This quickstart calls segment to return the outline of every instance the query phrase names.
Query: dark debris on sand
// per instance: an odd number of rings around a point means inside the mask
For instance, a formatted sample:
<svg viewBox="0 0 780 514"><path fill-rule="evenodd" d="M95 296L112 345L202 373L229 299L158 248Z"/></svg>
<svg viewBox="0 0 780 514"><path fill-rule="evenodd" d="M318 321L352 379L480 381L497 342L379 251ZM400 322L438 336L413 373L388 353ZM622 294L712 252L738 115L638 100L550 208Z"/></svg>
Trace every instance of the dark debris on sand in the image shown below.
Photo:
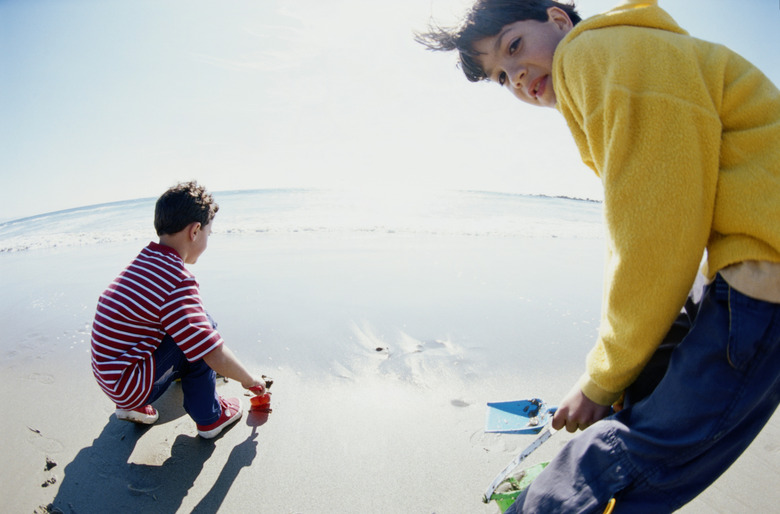
<svg viewBox="0 0 780 514"><path fill-rule="evenodd" d="M50 503L45 506L40 506L33 511L33 514L64 514L64 512Z"/></svg>

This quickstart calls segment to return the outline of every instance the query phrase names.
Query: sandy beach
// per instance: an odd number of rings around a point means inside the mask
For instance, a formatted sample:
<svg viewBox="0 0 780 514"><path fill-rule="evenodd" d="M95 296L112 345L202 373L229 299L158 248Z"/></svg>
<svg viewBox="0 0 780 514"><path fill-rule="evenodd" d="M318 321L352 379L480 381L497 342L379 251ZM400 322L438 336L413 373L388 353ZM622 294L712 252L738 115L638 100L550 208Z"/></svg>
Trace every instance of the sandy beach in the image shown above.
<svg viewBox="0 0 780 514"><path fill-rule="evenodd" d="M89 333L96 297L147 241L0 253L3 333L0 357L3 403L8 414L2 420L0 484L6 512L45 512L47 504L66 513L104 512L419 513L497 513L498 507L481 503L481 495L493 476L534 437L484 434L485 402L535 397L557 403L579 375L598 326L603 241L591 238L519 238L357 234L337 237L313 234L272 234L234 235L217 233L200 262L191 268L199 279L206 307L216 320L227 345L251 368L274 378L272 414L246 413L239 423L214 441L201 440L181 406L181 390L175 385L157 404L161 420L149 428L115 420L113 406L92 380L89 358ZM780 465L780 417L776 415L741 459L717 483L680 512L778 512ZM529 459L528 464L549 460L571 435L560 432ZM246 409L250 404L237 382L219 384L221 394L240 395Z"/></svg>

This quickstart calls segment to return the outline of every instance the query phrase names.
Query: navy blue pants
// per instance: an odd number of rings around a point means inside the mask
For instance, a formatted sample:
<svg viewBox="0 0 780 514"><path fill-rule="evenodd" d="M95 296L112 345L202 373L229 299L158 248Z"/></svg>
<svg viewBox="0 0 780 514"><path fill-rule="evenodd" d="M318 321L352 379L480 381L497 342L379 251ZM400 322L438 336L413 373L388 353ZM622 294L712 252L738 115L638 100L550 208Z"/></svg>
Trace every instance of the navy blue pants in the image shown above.
<svg viewBox="0 0 780 514"><path fill-rule="evenodd" d="M691 500L718 478L750 444L773 414L780 400L780 305L750 298L733 289L719 276L707 288L690 331L672 351L665 375L649 395L612 416L593 425L571 440L506 513L573 513L602 512L611 497L617 498L614 513L655 513L672 512Z"/></svg>
<svg viewBox="0 0 780 514"><path fill-rule="evenodd" d="M221 409L216 391L216 373L201 359L194 362L188 362L182 351L170 336L166 334L163 340L154 353L155 365L155 380L147 403L152 403L161 396L176 379L181 379L184 409L198 425L208 425L217 421L221 415Z"/></svg>

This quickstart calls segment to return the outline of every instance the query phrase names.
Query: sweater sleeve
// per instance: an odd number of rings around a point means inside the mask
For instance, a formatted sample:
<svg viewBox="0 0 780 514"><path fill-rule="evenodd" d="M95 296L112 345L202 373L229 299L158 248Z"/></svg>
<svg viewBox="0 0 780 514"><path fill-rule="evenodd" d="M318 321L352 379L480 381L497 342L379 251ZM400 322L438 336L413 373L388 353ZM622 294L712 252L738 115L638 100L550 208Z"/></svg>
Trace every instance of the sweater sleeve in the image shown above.
<svg viewBox="0 0 780 514"><path fill-rule="evenodd" d="M602 311L598 340L587 358L586 373L579 382L583 393L598 404L609 405L636 379L678 314L691 287L708 240L717 183L720 135L720 122L707 85L702 79L695 54L679 44L684 36L636 28L618 27L584 33L568 45L561 59L556 59L558 107L566 118L584 160L603 181L607 244Z"/></svg>

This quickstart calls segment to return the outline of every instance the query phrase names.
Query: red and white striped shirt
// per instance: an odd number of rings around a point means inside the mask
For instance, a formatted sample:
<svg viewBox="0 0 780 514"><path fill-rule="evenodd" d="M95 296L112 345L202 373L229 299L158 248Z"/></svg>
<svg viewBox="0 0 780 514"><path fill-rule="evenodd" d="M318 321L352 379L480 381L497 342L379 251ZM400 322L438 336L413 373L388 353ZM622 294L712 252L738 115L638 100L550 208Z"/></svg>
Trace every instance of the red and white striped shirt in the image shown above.
<svg viewBox="0 0 780 514"><path fill-rule="evenodd" d="M153 385L155 373L154 352L166 334L170 335L190 362L196 361L222 344L221 336L212 326L201 303L197 281L187 269L178 253L170 247L151 242L109 286L99 299L92 329L92 372L103 390L121 409L134 409L144 405Z"/></svg>

